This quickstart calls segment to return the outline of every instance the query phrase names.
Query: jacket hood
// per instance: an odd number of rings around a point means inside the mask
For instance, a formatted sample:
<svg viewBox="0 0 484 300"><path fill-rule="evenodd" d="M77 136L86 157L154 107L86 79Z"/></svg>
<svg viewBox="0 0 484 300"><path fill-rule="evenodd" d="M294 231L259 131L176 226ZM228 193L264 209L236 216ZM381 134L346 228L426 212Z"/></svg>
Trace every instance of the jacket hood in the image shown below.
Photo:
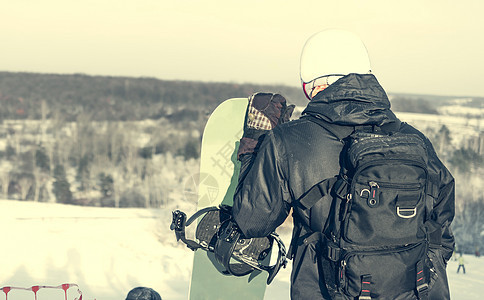
<svg viewBox="0 0 484 300"><path fill-rule="evenodd" d="M385 92L373 74L356 74L352 73L341 78L324 90L318 93L309 103L303 113L321 118L330 123L341 125L349 125L353 126L360 125L374 125L381 126L385 124L394 122L398 120L394 113L390 109L390 103Z"/></svg>

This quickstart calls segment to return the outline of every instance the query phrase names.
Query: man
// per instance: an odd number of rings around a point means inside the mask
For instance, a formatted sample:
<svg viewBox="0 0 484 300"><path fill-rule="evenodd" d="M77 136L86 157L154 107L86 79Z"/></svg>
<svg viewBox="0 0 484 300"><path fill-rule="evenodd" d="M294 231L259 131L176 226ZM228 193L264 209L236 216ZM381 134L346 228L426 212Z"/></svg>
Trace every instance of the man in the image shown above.
<svg viewBox="0 0 484 300"><path fill-rule="evenodd" d="M244 133L239 149L239 159L242 164L238 187L234 199L233 216L240 229L246 237L260 237L268 235L283 223L292 208L296 243L293 254L293 265L291 279L291 299L351 299L335 294L328 282L334 280L324 267L327 258L319 240L310 241L298 238L307 236L312 232L322 232L327 224L331 198L324 198L306 211L295 202L312 187L323 179L333 177L340 172L339 157L343 147L341 140L332 132L314 122L314 118L350 135L357 127L366 125L383 126L400 122L390 109L390 104L386 94L371 71L370 63L365 46L354 34L340 30L325 30L314 35L306 42L301 55L301 80L305 95L310 101L300 119L288 122L291 109L280 95L252 97L249 102ZM454 179L437 157L429 140L421 133L406 123L401 125L400 132L418 134L426 143L430 159L430 172L439 179L439 192L434 204L432 218L439 226L439 244L428 252L433 265L430 287L430 299L450 299L445 268L454 248L454 240L450 227L454 214ZM411 290L408 295L402 295L400 299L418 299Z"/></svg>

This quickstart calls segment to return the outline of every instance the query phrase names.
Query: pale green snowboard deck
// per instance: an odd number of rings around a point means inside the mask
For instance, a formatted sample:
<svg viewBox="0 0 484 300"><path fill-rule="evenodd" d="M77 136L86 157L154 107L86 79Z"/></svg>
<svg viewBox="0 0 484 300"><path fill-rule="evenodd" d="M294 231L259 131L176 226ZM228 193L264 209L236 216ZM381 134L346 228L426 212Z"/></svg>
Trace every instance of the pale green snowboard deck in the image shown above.
<svg viewBox="0 0 484 300"><path fill-rule="evenodd" d="M236 158L239 141L242 136L244 119L248 102L248 98L233 98L225 101L218 106L209 118L203 134L201 152L200 179L198 193L198 209L213 206L218 206L222 203L232 206L235 189L237 185L240 167L240 163ZM213 300L217 299L232 300L263 299L266 287L267 273L255 271L248 275L241 277L232 276L222 274L218 269L223 270L222 266L216 262L213 253L197 250L194 254L194 260L189 295L190 300L208 299Z"/></svg>

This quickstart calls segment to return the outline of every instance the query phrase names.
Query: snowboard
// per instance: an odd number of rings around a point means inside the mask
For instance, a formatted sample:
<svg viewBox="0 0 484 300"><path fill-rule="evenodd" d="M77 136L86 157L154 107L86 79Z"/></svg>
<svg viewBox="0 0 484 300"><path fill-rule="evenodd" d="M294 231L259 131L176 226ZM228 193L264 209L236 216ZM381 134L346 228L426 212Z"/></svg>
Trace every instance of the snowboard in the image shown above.
<svg viewBox="0 0 484 300"><path fill-rule="evenodd" d="M233 196L238 182L240 163L237 159L237 151L243 132L244 119L248 103L248 98L233 98L225 101L216 108L208 119L202 137L197 210L212 206L219 206L220 204L233 205ZM254 271L248 275L240 277L222 274L225 268L217 262L212 252L197 250L194 254L193 267L189 291L189 300L195 300L208 299L212 300L219 299L243 300L250 299L263 299L266 287L267 272Z"/></svg>

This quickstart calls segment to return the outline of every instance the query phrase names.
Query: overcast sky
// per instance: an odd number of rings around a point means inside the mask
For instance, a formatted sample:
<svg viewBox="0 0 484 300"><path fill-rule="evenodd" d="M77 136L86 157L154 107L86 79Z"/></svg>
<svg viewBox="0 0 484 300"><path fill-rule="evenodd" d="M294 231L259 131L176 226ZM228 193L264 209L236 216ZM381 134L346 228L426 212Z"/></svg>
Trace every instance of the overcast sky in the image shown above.
<svg viewBox="0 0 484 300"><path fill-rule="evenodd" d="M369 51L374 73L388 92L397 92L465 96L484 96L484 85L482 75L484 68L484 0L420 0L392 1L384 0L334 1L232 0L81 0L0 0L0 71L21 71L51 73L81 73L92 75L151 77L169 79L299 85L299 60L302 47L309 35L326 28L341 28L353 31L363 39Z"/></svg>

